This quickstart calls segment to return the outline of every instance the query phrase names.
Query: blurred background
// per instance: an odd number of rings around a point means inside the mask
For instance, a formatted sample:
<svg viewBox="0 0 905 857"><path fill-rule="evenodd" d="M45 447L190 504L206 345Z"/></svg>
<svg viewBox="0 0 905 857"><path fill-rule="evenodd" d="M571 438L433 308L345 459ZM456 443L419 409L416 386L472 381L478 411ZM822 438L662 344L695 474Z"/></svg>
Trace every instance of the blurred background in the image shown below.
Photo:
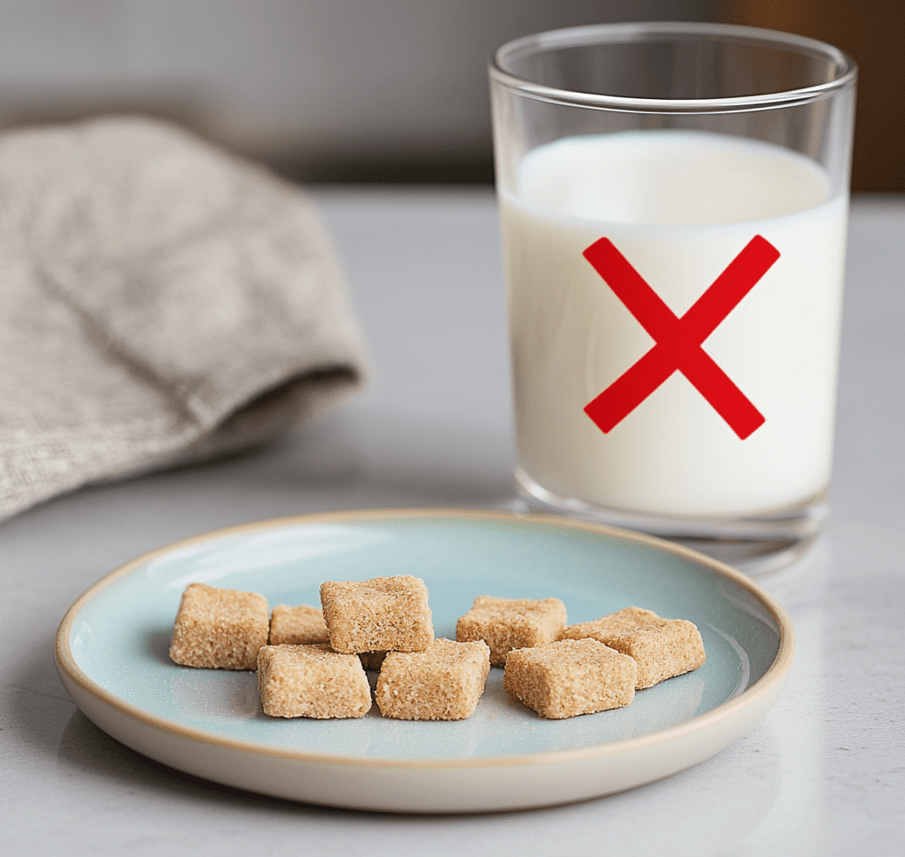
<svg viewBox="0 0 905 857"><path fill-rule="evenodd" d="M486 62L497 46L510 39L546 29L598 22L641 20L699 20L732 21L800 33L832 42L853 55L861 67L853 188L858 191L905 192L905 168L901 154L905 137L905 72L898 53L905 30L905 0L488 0L0 0L0 128L70 120L113 112L138 112L172 119L241 154L261 160L288 177L307 182L473 183L493 181Z"/></svg>

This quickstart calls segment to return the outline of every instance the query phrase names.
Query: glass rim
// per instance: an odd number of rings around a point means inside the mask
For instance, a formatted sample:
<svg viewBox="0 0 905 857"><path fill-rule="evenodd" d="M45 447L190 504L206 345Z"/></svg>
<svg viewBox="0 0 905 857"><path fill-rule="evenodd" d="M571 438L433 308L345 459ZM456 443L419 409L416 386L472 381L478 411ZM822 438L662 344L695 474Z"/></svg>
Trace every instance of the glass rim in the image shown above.
<svg viewBox="0 0 905 857"><path fill-rule="evenodd" d="M759 110L810 102L831 95L852 85L857 77L857 64L849 55L825 42L776 30L728 24L700 22L641 22L590 25L546 31L512 40L502 45L489 60L489 74L492 81L514 93L539 100L571 106L634 112L677 113L727 112ZM671 99L613 95L575 91L538 83L508 71L506 67L513 59L563 48L611 44L640 43L660 40L665 37L684 39L697 38L787 50L791 53L825 59L835 64L837 73L831 80L810 86L774 92L714 98Z"/></svg>

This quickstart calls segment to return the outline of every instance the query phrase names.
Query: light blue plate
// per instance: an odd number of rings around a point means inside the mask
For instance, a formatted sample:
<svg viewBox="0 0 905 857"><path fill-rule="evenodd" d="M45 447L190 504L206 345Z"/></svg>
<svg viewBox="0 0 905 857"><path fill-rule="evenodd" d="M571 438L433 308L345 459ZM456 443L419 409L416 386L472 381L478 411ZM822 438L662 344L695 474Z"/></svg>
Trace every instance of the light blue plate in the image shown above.
<svg viewBox="0 0 905 857"><path fill-rule="evenodd" d="M64 683L87 714L115 737L178 768L260 791L312 800L310 793L265 787L239 773L225 777L194 762L180 763L185 754L156 753L134 735L137 727L195 743L201 754L212 747L304 763L432 767L474 763L479 767L587 756L654 744L735 710L762 684L783 678L791 658L791 627L782 609L746 577L699 555L650 538L567 520L454 510L348 512L259 523L208 534L141 557L101 580L70 609L57 636L57 661ZM569 624L592 620L629 605L648 608L665 617L691 619L702 633L707 659L702 668L638 693L627 708L551 722L505 696L501 669L492 669L484 696L472 718L458 722L407 722L382 718L376 706L361 720L270 719L261 712L254 673L177 667L167 656L171 632L183 589L192 582L262 593L271 604L319 604L319 585L326 580L359 580L398 574L413 574L427 583L436 634L454 639L456 621L480 594L512 598L560 598L567 607ZM97 708L116 710L113 722Z"/></svg>

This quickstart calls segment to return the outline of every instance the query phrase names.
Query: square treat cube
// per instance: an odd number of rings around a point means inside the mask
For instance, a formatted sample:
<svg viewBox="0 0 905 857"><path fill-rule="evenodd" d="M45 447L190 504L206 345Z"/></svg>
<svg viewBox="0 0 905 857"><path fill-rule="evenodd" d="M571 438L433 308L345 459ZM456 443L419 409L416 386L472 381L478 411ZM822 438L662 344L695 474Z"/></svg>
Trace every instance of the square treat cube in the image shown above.
<svg viewBox="0 0 905 857"><path fill-rule="evenodd" d="M362 582L324 582L320 590L322 606L331 644L336 651L346 653L360 653L386 651L421 651L427 648L434 639L431 611L428 605L428 590L422 579L408 575L381 577Z"/></svg>
<svg viewBox="0 0 905 857"><path fill-rule="evenodd" d="M591 639L558 641L534 647L513 650L508 656L504 674L504 688L510 697L521 702L545 718L560 719L628 706L634 697L638 666L633 659Z"/></svg>
<svg viewBox="0 0 905 857"><path fill-rule="evenodd" d="M483 641L463 643L437 638L426 651L414 653L388 652L381 668L376 687L375 699L383 717L407 720L461 720L471 716L478 704L490 669L489 648Z"/></svg>
<svg viewBox="0 0 905 857"><path fill-rule="evenodd" d="M649 610L635 607L629 607L597 620L570 626L563 633L563 639L593 639L634 658L638 664L638 682L635 689L648 688L666 679L694 670L705 662L705 654L702 639L697 627L691 621L666 619Z"/></svg>
<svg viewBox="0 0 905 857"><path fill-rule="evenodd" d="M308 605L299 605L294 607L278 604L273 609L271 615L269 645L299 645L330 642L322 612L319 608Z"/></svg>
<svg viewBox="0 0 905 857"><path fill-rule="evenodd" d="M318 719L361 718L371 709L371 691L366 675L357 656L335 652L326 644L266 646L261 649L258 656L258 685L263 711L267 716L288 718L305 717Z"/></svg>
<svg viewBox="0 0 905 857"><path fill-rule="evenodd" d="M194 582L185 589L175 621L169 655L174 662L190 667L254 670L259 649L267 643L269 628L268 602L261 594L242 591L216 588Z"/></svg>
<svg viewBox="0 0 905 857"><path fill-rule="evenodd" d="M536 600L524 599L509 599L478 595L469 611L458 619L455 638L460 642L483 640L489 645L491 665L504 666L507 654L512 649L535 646L558 640L566 624L566 608L561 600L554 598Z"/></svg>

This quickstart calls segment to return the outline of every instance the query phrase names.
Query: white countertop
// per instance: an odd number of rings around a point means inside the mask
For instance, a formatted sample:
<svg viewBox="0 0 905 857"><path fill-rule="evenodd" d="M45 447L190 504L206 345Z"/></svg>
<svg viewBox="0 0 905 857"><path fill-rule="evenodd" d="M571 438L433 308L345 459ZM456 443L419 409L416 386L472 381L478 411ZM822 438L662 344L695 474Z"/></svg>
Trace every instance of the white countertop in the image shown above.
<svg viewBox="0 0 905 857"><path fill-rule="evenodd" d="M623 794L563 807L505 814L427 817L357 813L272 800L199 780L145 759L104 734L76 709L59 682L53 663L53 636L67 608L91 584L132 557L187 536L251 520L344 508L505 505L513 490L508 350L496 210L491 192L483 189L418 190L320 189L313 193L341 252L372 355L373 379L360 397L275 446L229 460L75 492L0 524L2 708L0 712L0 850L4 854L246 855L250 854L566 854L593 853L697 855L773 854L832 855L905 853L905 644L901 616L905 601L905 570L901 538L905 515L904 391L905 199L856 199L852 211L832 516L815 550L795 567L757 580L786 607L796 627L797 651L788 687L767 718L725 752L679 775Z"/></svg>

